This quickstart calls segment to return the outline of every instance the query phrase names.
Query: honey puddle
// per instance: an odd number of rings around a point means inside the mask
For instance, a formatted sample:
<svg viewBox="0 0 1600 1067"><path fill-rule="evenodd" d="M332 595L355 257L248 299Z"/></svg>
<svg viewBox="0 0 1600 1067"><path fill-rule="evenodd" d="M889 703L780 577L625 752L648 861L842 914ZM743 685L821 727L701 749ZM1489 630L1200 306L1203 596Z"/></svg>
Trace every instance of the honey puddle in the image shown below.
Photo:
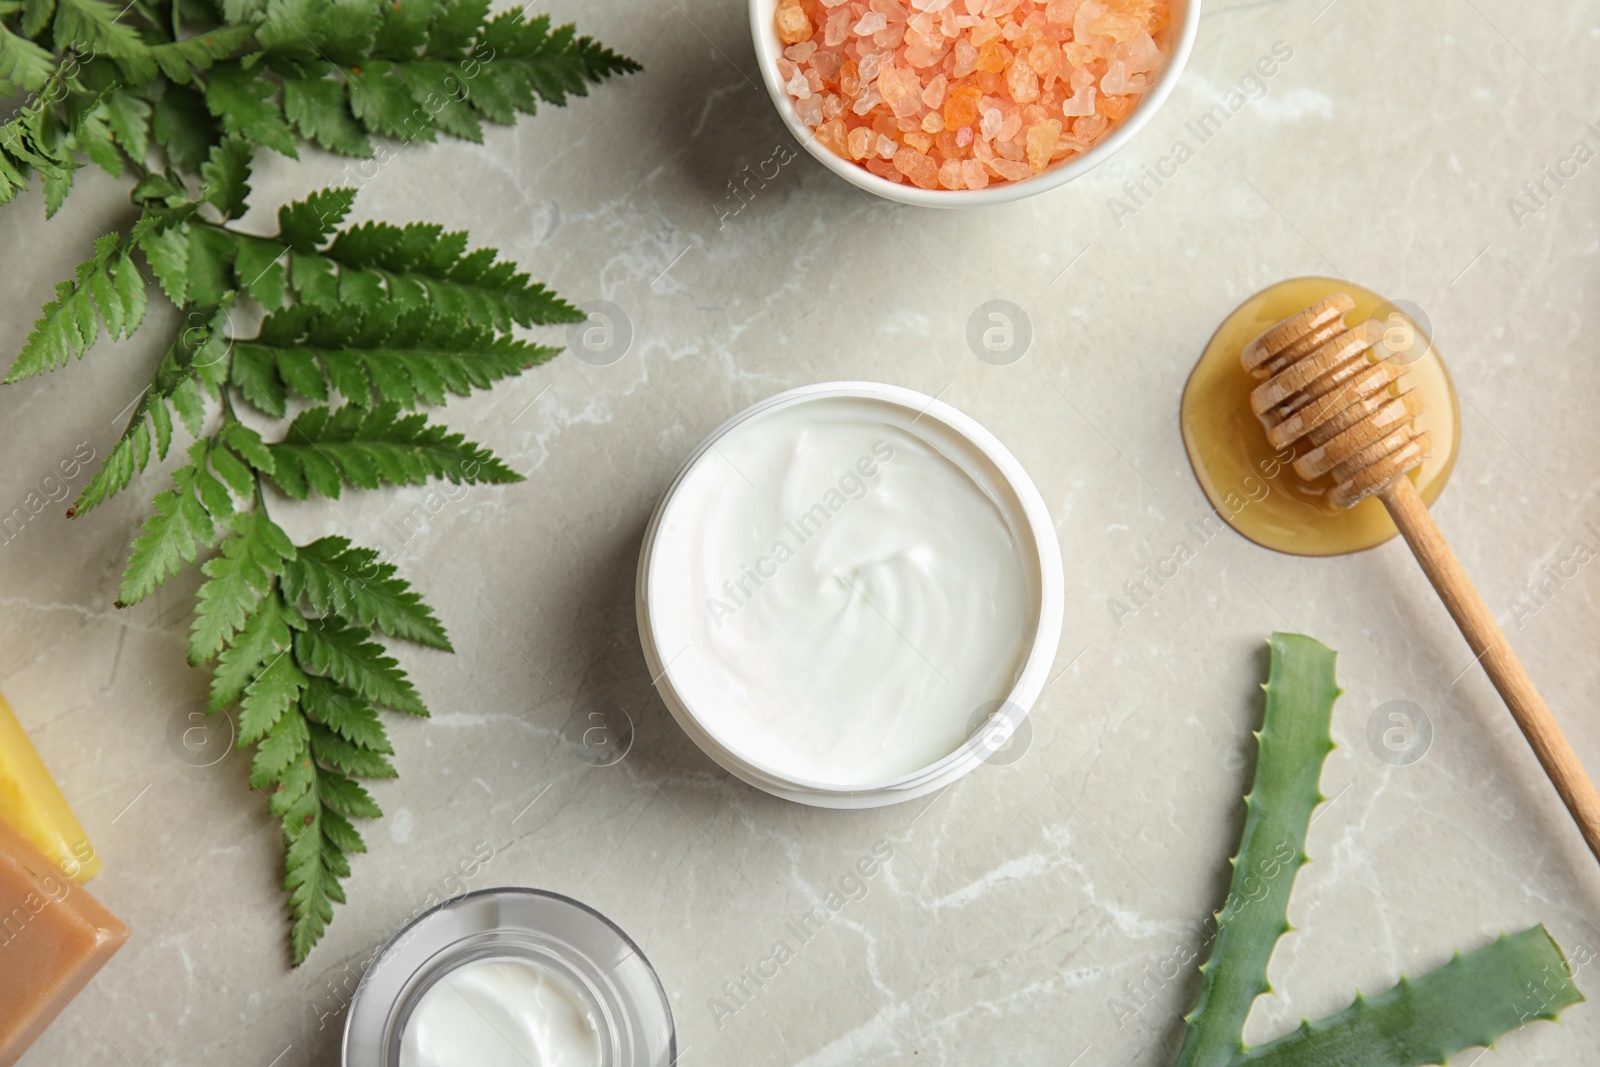
<svg viewBox="0 0 1600 1067"><path fill-rule="evenodd" d="M1209 342L1185 387L1181 408L1182 435L1195 476L1218 514L1243 536L1264 547L1302 556L1329 556L1359 551L1381 544L1398 533L1382 503L1374 496L1349 509L1336 508L1327 497L1332 484L1326 475L1313 482L1303 481L1290 465L1296 456L1292 447L1275 453L1250 405L1250 392L1260 382L1241 367L1242 348L1274 323L1335 292L1346 292L1356 303L1345 322L1352 327L1384 308L1384 322L1416 341L1407 353L1390 357L1407 365L1407 375L1390 387L1393 392L1418 391L1423 405L1416 427L1432 433L1433 455L1410 475L1429 506L1439 497L1454 467L1459 434L1459 410L1447 369L1426 330L1369 289L1338 279L1305 276L1280 282L1249 298L1224 320Z"/></svg>

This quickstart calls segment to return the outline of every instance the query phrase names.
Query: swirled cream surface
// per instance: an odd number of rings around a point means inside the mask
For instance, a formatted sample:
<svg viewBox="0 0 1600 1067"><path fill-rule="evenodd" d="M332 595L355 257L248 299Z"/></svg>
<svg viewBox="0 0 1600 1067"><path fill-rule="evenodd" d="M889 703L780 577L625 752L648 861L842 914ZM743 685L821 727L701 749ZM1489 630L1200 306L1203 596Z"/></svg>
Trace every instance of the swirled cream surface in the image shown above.
<svg viewBox="0 0 1600 1067"><path fill-rule="evenodd" d="M598 1067L602 1062L600 1033L580 995L568 980L543 967L519 960L491 959L468 963L444 975L425 993L405 1025L399 1067Z"/></svg>
<svg viewBox="0 0 1600 1067"><path fill-rule="evenodd" d="M739 758L787 777L844 787L880 783L924 769L961 747L985 712L1012 690L1029 650L1038 609L1037 589L1002 501L1014 499L999 472L971 442L935 418L884 400L823 395L757 414L719 437L676 486L655 542L656 567L677 569L653 585L652 622L665 659L679 643L684 651L668 663L674 689L706 730Z"/></svg>

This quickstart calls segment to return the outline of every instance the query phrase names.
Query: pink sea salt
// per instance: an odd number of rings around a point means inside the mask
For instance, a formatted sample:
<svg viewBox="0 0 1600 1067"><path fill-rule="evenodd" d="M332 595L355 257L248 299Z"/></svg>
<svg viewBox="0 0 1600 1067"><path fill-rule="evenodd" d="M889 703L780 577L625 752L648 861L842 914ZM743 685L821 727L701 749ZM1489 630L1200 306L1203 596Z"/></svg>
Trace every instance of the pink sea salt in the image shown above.
<svg viewBox="0 0 1600 1067"><path fill-rule="evenodd" d="M830 150L884 178L928 189L980 189L995 181L1020 181L1089 149L1130 114L1155 81L1165 61L1162 31L1170 19L1169 0L780 0L774 27L784 47L777 69L800 117Z"/></svg>

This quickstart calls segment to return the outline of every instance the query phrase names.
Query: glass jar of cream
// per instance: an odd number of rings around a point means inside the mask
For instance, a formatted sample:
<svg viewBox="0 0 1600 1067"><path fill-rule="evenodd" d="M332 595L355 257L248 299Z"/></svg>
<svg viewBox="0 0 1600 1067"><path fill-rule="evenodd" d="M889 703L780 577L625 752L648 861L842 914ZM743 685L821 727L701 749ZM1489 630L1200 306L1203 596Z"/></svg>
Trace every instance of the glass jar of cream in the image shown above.
<svg viewBox="0 0 1600 1067"><path fill-rule="evenodd" d="M876 383L840 382L798 388L757 403L715 430L685 462L647 528L638 571L637 615L646 661L665 704L690 737L726 770L775 795L817 806L862 808L906 801L941 788L980 765L1017 729L1045 684L1061 633L1063 581L1060 551L1049 510L1019 462L989 431L950 405L911 390Z"/></svg>
<svg viewBox="0 0 1600 1067"><path fill-rule="evenodd" d="M428 911L398 933L373 961L356 990L345 1025L343 1067L666 1067L676 1056L675 1034L668 999L654 971L636 944L604 916L571 898L533 889L501 888L473 892Z"/></svg>

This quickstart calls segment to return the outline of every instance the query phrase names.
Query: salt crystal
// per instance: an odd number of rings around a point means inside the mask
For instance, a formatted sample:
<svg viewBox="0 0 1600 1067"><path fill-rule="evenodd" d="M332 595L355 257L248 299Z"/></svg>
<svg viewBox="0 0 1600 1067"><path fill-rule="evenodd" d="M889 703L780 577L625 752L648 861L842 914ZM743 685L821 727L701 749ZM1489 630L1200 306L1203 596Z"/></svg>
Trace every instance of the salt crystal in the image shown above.
<svg viewBox="0 0 1600 1067"><path fill-rule="evenodd" d="M783 46L775 67L801 121L814 129L819 144L885 179L929 189L979 189L997 181L1020 181L1044 171L1052 162L1086 151L1134 110L1165 58L1152 35L1170 22L1170 0L778 0L775 27Z"/></svg>
<svg viewBox="0 0 1600 1067"><path fill-rule="evenodd" d="M879 74L876 84L879 93L897 116L902 117L912 114L919 110L921 85L919 78L912 70L887 65Z"/></svg>
<svg viewBox="0 0 1600 1067"><path fill-rule="evenodd" d="M1075 119L1073 123L1073 133L1080 138L1091 142L1104 133L1108 125L1108 120L1099 113Z"/></svg>
<svg viewBox="0 0 1600 1067"><path fill-rule="evenodd" d="M1160 68L1163 61L1162 53L1148 32L1141 32L1139 35L1117 46L1117 54L1126 60L1128 71L1136 73L1152 72Z"/></svg>
<svg viewBox="0 0 1600 1067"><path fill-rule="evenodd" d="M849 26L852 15L850 9L846 8L834 12L828 19L825 25L824 46L830 49L836 48L847 40L849 36Z"/></svg>
<svg viewBox="0 0 1600 1067"><path fill-rule="evenodd" d="M1006 83L1012 99L1019 103L1029 103L1038 99L1040 90L1038 77L1023 60L1019 58L1006 70Z"/></svg>
<svg viewBox="0 0 1600 1067"><path fill-rule="evenodd" d="M846 141L847 135L844 121L837 119L833 119L820 124L816 130L817 140L835 154L843 158L849 158Z"/></svg>
<svg viewBox="0 0 1600 1067"><path fill-rule="evenodd" d="M961 38L956 42L953 53L954 61L950 76L957 78L964 78L975 72L978 55L978 51L967 38Z"/></svg>
<svg viewBox="0 0 1600 1067"><path fill-rule="evenodd" d="M1049 22L1068 25L1072 24L1078 4L1078 0L1048 0L1045 11L1046 17ZM828 0L823 0L826 5Z"/></svg>
<svg viewBox="0 0 1600 1067"><path fill-rule="evenodd" d="M872 35L887 28L888 22L885 16L876 12L868 12L862 16L852 28L854 33L858 35Z"/></svg>
<svg viewBox="0 0 1600 1067"><path fill-rule="evenodd" d="M966 85L947 94L944 109L945 124L949 128L953 128L966 126L977 120L982 92L977 86Z"/></svg>
<svg viewBox="0 0 1600 1067"><path fill-rule="evenodd" d="M1062 106L1062 114L1067 117L1074 117L1090 115L1095 113L1095 102L1096 88L1092 83L1076 91L1074 95L1065 101Z"/></svg>
<svg viewBox="0 0 1600 1067"><path fill-rule="evenodd" d="M777 9L775 21L779 38L786 44L799 43L810 38L813 31L810 21L798 0L791 3L786 1Z"/></svg>
<svg viewBox="0 0 1600 1067"><path fill-rule="evenodd" d="M1034 174L1041 173L1049 163L1062 129L1062 124L1058 121L1049 119L1037 123L1029 128L1026 139L1026 158Z"/></svg>
<svg viewBox="0 0 1600 1067"><path fill-rule="evenodd" d="M1116 59L1107 64L1107 69L1100 79L1099 86L1102 93L1108 95L1125 95L1128 91L1126 84L1128 74L1125 61L1121 59Z"/></svg>
<svg viewBox="0 0 1600 1067"><path fill-rule="evenodd" d="M996 158L988 161L986 165L994 174L1007 180L1016 181L1031 176L1032 171L1027 163L1000 158Z"/></svg>

